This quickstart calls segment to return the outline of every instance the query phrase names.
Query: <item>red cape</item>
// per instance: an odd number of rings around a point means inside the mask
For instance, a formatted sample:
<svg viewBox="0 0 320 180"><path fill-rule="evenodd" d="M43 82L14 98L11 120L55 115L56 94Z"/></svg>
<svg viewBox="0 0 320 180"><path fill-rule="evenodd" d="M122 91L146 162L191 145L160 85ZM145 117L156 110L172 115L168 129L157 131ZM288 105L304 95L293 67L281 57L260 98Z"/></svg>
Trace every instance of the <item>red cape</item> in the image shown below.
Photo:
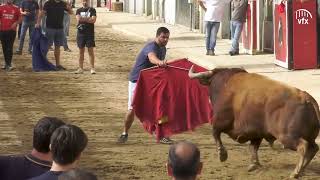
<svg viewBox="0 0 320 180"><path fill-rule="evenodd" d="M188 76L188 71L193 64L189 60L184 59L171 63L167 68L158 68L158 67L142 70L138 80L132 105L136 115L142 123L145 130L151 134L155 131L157 139L158 140L163 137L169 137L169 136L191 130L202 124L210 122L213 114L211 105L209 101L208 90L207 86L201 85L198 80L191 80ZM195 65L195 71L205 71L206 69ZM160 121L165 121L167 122L160 123Z"/></svg>

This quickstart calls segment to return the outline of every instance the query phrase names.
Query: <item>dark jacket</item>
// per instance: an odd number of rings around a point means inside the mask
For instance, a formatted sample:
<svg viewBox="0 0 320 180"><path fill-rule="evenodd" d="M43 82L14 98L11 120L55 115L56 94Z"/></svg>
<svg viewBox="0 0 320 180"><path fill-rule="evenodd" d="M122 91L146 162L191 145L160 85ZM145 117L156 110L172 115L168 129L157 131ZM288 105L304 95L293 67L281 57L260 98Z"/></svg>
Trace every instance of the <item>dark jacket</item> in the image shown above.
<svg viewBox="0 0 320 180"><path fill-rule="evenodd" d="M44 36L41 31L41 28L35 28L34 32L33 30L32 41L33 50L32 53L32 65L33 71L37 71L35 72L42 71L54 71L57 69L56 68L53 64L49 62L47 58L48 48L48 41L47 37Z"/></svg>

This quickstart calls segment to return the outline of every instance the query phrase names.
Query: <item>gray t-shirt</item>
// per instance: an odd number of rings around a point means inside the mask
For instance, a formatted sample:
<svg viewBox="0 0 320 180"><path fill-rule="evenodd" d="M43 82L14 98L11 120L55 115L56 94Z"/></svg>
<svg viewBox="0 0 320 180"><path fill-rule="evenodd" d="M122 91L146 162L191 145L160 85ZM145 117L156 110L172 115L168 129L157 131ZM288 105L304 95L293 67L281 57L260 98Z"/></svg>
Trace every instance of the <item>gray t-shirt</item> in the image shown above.
<svg viewBox="0 0 320 180"><path fill-rule="evenodd" d="M246 20L246 15L248 4L248 0L232 0L231 5L232 11L232 15L231 19L232 21L236 21L245 22Z"/></svg>
<svg viewBox="0 0 320 180"><path fill-rule="evenodd" d="M151 63L148 57L148 54L153 51L160 60L164 60L166 55L166 47L161 47L154 41L151 42L147 43L144 47L140 52L136 58L136 61L134 66L129 76L129 81L134 82L135 82L138 80L139 76L141 70L154 66L155 65Z"/></svg>

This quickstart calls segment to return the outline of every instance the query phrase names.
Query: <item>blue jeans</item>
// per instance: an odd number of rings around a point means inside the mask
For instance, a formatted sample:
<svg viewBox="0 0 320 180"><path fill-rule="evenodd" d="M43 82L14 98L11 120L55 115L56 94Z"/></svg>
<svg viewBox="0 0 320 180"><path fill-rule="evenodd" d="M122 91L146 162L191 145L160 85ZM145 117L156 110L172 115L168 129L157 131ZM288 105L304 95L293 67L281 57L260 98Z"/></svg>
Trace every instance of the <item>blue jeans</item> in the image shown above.
<svg viewBox="0 0 320 180"><path fill-rule="evenodd" d="M20 39L18 50L18 51L22 51L24 44L24 42L27 30L29 29L29 46L28 51L31 51L32 49L32 42L31 44L32 34L33 33L35 26L35 22L27 22L23 21L22 24Z"/></svg>
<svg viewBox="0 0 320 180"><path fill-rule="evenodd" d="M232 45L230 51L233 52L239 52L239 41L243 27L243 24L245 23L238 21L231 21L230 23L231 35Z"/></svg>
<svg viewBox="0 0 320 180"><path fill-rule="evenodd" d="M214 51L216 44L217 34L220 26L220 22L215 22L207 21L205 22L206 24L206 49L208 50L212 50Z"/></svg>
<svg viewBox="0 0 320 180"><path fill-rule="evenodd" d="M46 16L43 16L41 21L41 25L42 33L45 34L46 34Z"/></svg>
<svg viewBox="0 0 320 180"><path fill-rule="evenodd" d="M63 45L64 49L68 49L67 36L69 36L69 32L70 20L70 16L66 11L64 14L63 23L64 27L63 28L64 34Z"/></svg>

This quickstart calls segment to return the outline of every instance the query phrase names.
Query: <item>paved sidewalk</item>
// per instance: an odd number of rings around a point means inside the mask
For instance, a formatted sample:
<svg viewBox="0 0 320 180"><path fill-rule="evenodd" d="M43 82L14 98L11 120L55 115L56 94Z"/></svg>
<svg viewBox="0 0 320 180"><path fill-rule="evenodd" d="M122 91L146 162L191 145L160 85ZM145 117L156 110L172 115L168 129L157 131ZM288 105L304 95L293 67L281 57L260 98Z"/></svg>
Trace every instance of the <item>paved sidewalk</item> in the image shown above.
<svg viewBox="0 0 320 180"><path fill-rule="evenodd" d="M169 58L180 58L187 57L197 64L210 69L219 66L236 66L245 68L248 72L256 72L267 76L273 79L278 80L307 91L311 94L320 102L320 69L314 70L307 70L291 71L281 67L274 65L274 54L252 55L229 56L228 53L230 46L230 40L220 39L217 41L216 56L205 56L205 39L204 35L197 32L191 32L187 27L176 25L171 25L152 20L148 17L139 16L134 14L115 12L107 12L105 8L97 8L98 17L96 25L99 26L104 26L111 27L116 30L144 41L150 40L155 37L156 29L161 26L165 26L171 31L170 38L168 45L168 54Z"/></svg>

